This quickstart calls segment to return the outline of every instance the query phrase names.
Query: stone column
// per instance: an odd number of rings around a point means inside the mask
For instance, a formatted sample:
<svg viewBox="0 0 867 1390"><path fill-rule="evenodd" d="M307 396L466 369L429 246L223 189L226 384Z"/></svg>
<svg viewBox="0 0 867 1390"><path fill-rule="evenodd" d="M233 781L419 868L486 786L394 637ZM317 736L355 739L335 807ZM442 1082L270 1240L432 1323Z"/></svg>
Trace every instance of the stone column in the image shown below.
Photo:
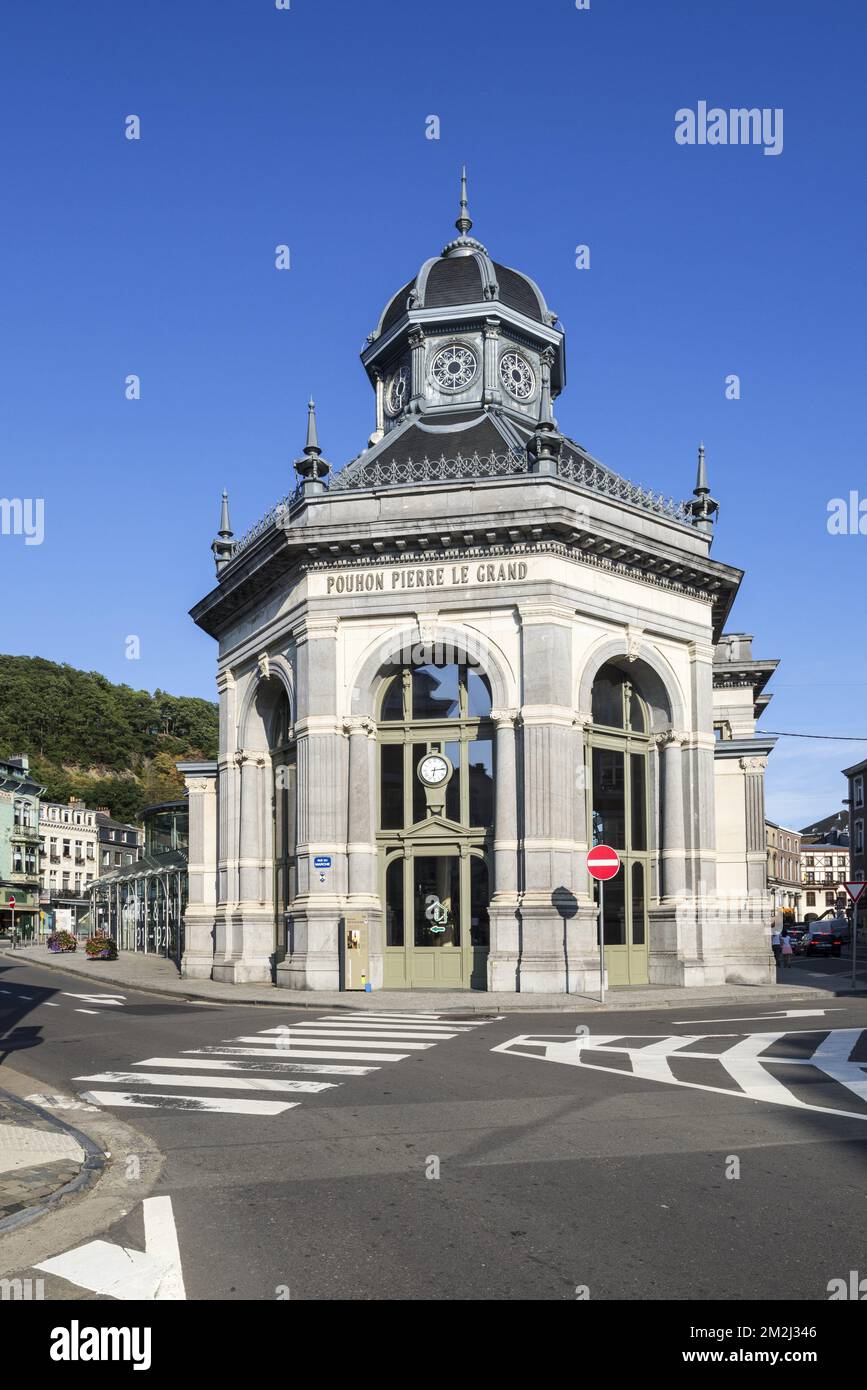
<svg viewBox="0 0 867 1390"><path fill-rule="evenodd" d="M514 709L491 710L495 726L495 805L493 882L490 906L490 947L488 961L488 990L515 990L520 956L519 925L519 850L517 736L518 711Z"/></svg>
<svg viewBox="0 0 867 1390"><path fill-rule="evenodd" d="M748 894L765 893L767 881L767 860L764 805L764 777L766 766L766 759L762 757L748 757L739 759L739 765L744 774L745 804L745 827Z"/></svg>
<svg viewBox="0 0 867 1390"><path fill-rule="evenodd" d="M419 403L424 397L424 373L425 337L423 331L420 327L416 326L409 331L408 342L411 349L411 397L408 408L409 413L418 413L420 407Z"/></svg>
<svg viewBox="0 0 867 1390"><path fill-rule="evenodd" d="M518 809L516 753L516 726L518 711L514 709L491 711L496 727L495 791L494 890L496 895L507 894L514 895L518 889Z"/></svg>
<svg viewBox="0 0 867 1390"><path fill-rule="evenodd" d="M574 617L573 607L555 601L529 600L520 605L522 678L523 690L520 794L523 814L522 835L523 879L521 883L519 989L523 992L550 993L576 989L584 986L585 934L574 885L576 792L572 660Z"/></svg>
<svg viewBox="0 0 867 1390"><path fill-rule="evenodd" d="M590 823L588 804L588 790L590 769L587 731L592 722L592 714L588 711L577 711L573 717L573 750L572 761L574 769L574 822L573 831L575 847L574 851L572 881L574 891L579 902L593 903L590 878L586 870L586 853L592 845L592 827Z"/></svg>
<svg viewBox="0 0 867 1390"><path fill-rule="evenodd" d="M184 915L184 951L181 961L181 975L186 978L210 978L214 959L213 933L216 911L217 887L217 763L210 767L202 767L189 772L184 771L189 805L189 848L187 905Z"/></svg>
<svg viewBox="0 0 867 1390"><path fill-rule="evenodd" d="M342 729L348 736L348 783L346 836L348 885L346 914L366 920L369 932L369 978L374 989L381 989L384 973L384 944L382 938L382 907L379 895L378 869L379 863L376 835L376 784L377 750L375 720L365 716L345 718Z"/></svg>
<svg viewBox="0 0 867 1390"><path fill-rule="evenodd" d="M500 386L497 368L497 353L501 321L495 317L485 318L483 329L484 336L483 385L483 398L486 403L492 404L500 401L501 397Z"/></svg>
<svg viewBox="0 0 867 1390"><path fill-rule="evenodd" d="M350 898L376 894L375 785L376 725L372 719L362 716L344 720L343 729L348 735L349 744L348 767L348 811L347 826L348 888Z"/></svg>
<svg viewBox="0 0 867 1390"><path fill-rule="evenodd" d="M681 898L685 892L685 835L682 751L684 736L672 729L658 736L657 743L661 753L662 829L661 858L663 898L668 899Z"/></svg>
<svg viewBox="0 0 867 1390"><path fill-rule="evenodd" d="M348 785L346 746L342 721L337 718L337 644L339 621L336 617L305 617L293 632L296 647L297 825L296 865L298 890L290 912L289 937L290 953L277 967L277 985L291 989L337 989L339 985L338 934L345 907L347 884L347 813ZM318 870L312 862L319 855L331 856L331 869Z"/></svg>

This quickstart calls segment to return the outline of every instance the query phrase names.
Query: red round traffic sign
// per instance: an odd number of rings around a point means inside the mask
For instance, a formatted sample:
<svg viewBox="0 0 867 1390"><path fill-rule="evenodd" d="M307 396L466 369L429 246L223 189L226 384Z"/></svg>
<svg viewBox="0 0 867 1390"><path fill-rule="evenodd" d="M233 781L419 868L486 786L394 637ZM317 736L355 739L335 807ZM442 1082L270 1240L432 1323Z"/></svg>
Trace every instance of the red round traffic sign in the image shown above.
<svg viewBox="0 0 867 1390"><path fill-rule="evenodd" d="M8 901L8 905L10 908L14 908L16 904L16 899L14 895L10 895Z"/></svg>
<svg viewBox="0 0 867 1390"><path fill-rule="evenodd" d="M595 879L605 881L614 877L620 871L621 863L617 850L605 845L598 845L588 852L586 861L588 871Z"/></svg>

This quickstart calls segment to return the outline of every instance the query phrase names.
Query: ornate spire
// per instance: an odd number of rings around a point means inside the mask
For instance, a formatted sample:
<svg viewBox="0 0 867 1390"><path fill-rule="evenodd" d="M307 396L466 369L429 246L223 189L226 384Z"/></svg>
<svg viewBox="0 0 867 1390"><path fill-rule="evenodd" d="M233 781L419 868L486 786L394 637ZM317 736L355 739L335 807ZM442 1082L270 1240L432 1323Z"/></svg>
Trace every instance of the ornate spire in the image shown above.
<svg viewBox="0 0 867 1390"><path fill-rule="evenodd" d="M549 347L541 354L541 373L540 418L527 446L531 472L552 475L556 473L563 442L563 437L559 431L557 422L553 416L550 383L550 374L554 359L553 350Z"/></svg>
<svg viewBox="0 0 867 1390"><path fill-rule="evenodd" d="M719 511L719 503L711 497L707 479L704 442L701 442L698 449L698 458L696 484L694 491L694 500L688 504L693 523L697 529L709 533L713 532L714 520Z"/></svg>
<svg viewBox="0 0 867 1390"><path fill-rule="evenodd" d="M307 436L304 453L308 455L321 455L321 449L319 448L315 408L315 403L312 397L308 402L308 413Z"/></svg>
<svg viewBox="0 0 867 1390"><path fill-rule="evenodd" d="M324 491L323 480L330 471L330 465L322 456L322 451L319 445L314 399L308 401L308 415L306 443L303 450L304 457L295 461L294 467L301 481L304 494Z"/></svg>
<svg viewBox="0 0 867 1390"><path fill-rule="evenodd" d="M461 236L465 236L471 229L473 224L468 212L466 166L463 166L461 176L460 214L455 224Z"/></svg>
<svg viewBox="0 0 867 1390"><path fill-rule="evenodd" d="M219 574L231 558L234 547L233 533L231 529L229 514L228 493L225 488L222 492L221 506L220 527L217 538L213 541L211 546L214 556L217 573Z"/></svg>

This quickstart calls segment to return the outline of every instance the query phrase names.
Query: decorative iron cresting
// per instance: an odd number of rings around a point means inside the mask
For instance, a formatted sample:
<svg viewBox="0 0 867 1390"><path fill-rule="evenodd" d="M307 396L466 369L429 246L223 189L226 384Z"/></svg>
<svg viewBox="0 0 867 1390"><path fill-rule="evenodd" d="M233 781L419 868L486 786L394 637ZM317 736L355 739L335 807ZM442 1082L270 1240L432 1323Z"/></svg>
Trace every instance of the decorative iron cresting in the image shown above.
<svg viewBox="0 0 867 1390"><path fill-rule="evenodd" d="M331 477L326 486L329 493L396 487L415 484L432 485L454 481L529 475L529 463L526 455L508 451L499 455L493 451L485 456L477 453L447 457L398 460L381 457L365 462L362 456ZM581 487L685 524L694 522L690 504L641 487L613 473L590 458L563 453L557 461L558 476ZM231 555L236 556L282 520L301 498L301 485L282 499L235 543Z"/></svg>

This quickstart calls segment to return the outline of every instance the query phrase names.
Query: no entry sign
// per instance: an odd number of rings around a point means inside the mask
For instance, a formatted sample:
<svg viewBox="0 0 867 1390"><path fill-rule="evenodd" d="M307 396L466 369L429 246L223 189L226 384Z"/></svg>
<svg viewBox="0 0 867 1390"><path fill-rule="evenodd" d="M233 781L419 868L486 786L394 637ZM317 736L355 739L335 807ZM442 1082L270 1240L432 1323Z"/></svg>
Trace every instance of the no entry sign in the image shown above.
<svg viewBox="0 0 867 1390"><path fill-rule="evenodd" d="M606 881L614 877L619 871L621 862L617 851L605 845L600 845L595 847L588 852L586 861L588 872L597 880Z"/></svg>

